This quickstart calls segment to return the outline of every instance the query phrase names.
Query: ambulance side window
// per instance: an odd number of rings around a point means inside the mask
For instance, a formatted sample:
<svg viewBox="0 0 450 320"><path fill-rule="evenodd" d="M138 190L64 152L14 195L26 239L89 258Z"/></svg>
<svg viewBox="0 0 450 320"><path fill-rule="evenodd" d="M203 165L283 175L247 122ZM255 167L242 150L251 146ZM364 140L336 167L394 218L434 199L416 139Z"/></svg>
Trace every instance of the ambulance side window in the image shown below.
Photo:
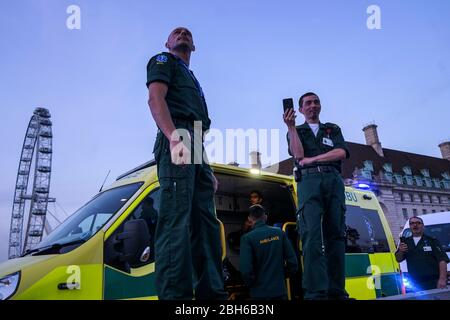
<svg viewBox="0 0 450 320"><path fill-rule="evenodd" d="M158 212L160 200L160 193L158 188L147 195L135 209L127 220L142 219L146 221L151 238L150 247L150 259L144 264L148 264L154 262L154 239L156 230L156 226L158 218Z"/></svg>
<svg viewBox="0 0 450 320"><path fill-rule="evenodd" d="M389 252L389 247L386 235L384 231L383 226L377 211L375 210L365 209L355 206L348 205L346 215L346 253L370 253Z"/></svg>
<svg viewBox="0 0 450 320"><path fill-rule="evenodd" d="M149 245L150 249L150 256L148 260L138 265L130 266L133 268L137 268L154 262L155 251L154 248L154 240L158 215L160 196L159 188L149 193L137 206L133 211L122 223L107 240L105 244L105 263L113 267L126 272L128 268L125 264L118 259L117 244L115 240L118 234L122 233L124 224L128 221L138 219L142 219L146 221L150 235L150 241Z"/></svg>

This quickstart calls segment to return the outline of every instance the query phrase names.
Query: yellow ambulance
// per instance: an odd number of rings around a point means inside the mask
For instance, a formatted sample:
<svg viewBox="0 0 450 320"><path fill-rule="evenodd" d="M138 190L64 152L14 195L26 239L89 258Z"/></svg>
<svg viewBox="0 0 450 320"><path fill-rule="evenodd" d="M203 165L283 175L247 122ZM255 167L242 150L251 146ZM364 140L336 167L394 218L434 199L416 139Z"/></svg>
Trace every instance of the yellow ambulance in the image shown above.
<svg viewBox="0 0 450 320"><path fill-rule="evenodd" d="M95 299L157 299L154 280L154 236L159 204L159 186L155 164L152 160L122 175L110 186L99 193L62 223L32 250L20 257L0 263L0 300L11 299L56 299L60 300ZM222 239L225 285L231 299L245 298L247 292L239 273L239 251L229 243L230 234L239 231L246 218L249 205L249 193L253 190L261 191L269 216L268 223L284 229L295 248L301 264L301 248L295 228L296 212L296 196L295 183L293 177L228 165L213 164L212 167L219 182L219 186L215 198L217 216L222 223ZM401 293L401 282L398 265L394 257L395 244L390 229L374 193L346 187L346 194L346 238L346 289L351 297L359 299L372 299ZM287 279L289 298L295 300L301 298L301 270L294 278Z"/></svg>

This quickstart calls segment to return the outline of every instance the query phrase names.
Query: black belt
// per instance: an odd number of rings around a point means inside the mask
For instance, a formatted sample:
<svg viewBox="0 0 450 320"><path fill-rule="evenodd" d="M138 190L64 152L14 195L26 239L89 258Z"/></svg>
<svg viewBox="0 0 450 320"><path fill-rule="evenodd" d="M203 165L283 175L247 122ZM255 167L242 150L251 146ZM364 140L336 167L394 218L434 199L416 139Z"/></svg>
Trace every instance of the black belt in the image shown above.
<svg viewBox="0 0 450 320"><path fill-rule="evenodd" d="M327 172L332 172L337 173L338 171L335 167L331 166L315 166L317 167L313 167L301 169L301 173L302 175L318 173L322 172L329 173Z"/></svg>

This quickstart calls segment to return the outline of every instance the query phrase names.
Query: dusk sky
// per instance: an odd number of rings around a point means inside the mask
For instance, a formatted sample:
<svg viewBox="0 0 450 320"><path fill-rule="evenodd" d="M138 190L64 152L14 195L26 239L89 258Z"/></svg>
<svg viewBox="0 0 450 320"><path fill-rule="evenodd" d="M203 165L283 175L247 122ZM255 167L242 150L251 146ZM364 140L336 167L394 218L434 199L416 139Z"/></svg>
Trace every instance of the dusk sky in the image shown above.
<svg viewBox="0 0 450 320"><path fill-rule="evenodd" d="M54 139L51 196L56 198L59 206L50 208L61 219L72 213L98 191L107 173L111 169L107 185L123 172L151 159L156 130L147 104L146 65L150 57L165 50L164 44L170 31L178 26L185 26L192 31L197 49L192 55L191 65L205 92L213 127L224 131L228 129L280 129L279 160L287 159L286 128L282 118L282 98L293 97L295 102L305 91L315 91L320 95L322 103L321 121L340 124L347 141L364 143L363 126L375 121L383 147L427 155L441 158L438 143L450 139L450 1L395 0L239 1L61 0L1 0L0 5L0 105L2 111L0 185L0 261L6 260L13 195L21 149L26 127L35 108L41 106L49 109L52 115ZM81 29L67 29L66 21L71 15L65 11L72 4L80 7ZM381 11L381 29L369 29L367 7L377 5Z"/></svg>

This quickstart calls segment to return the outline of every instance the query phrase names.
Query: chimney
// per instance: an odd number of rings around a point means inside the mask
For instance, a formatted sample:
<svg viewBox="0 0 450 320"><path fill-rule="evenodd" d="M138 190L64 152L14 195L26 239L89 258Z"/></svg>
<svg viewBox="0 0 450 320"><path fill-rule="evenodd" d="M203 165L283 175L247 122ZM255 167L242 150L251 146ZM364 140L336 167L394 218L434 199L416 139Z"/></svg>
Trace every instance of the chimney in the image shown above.
<svg viewBox="0 0 450 320"><path fill-rule="evenodd" d="M250 151L250 156L251 168L260 169L261 169L262 165L261 164L261 158L260 160L261 153L257 151L252 151L251 153Z"/></svg>
<svg viewBox="0 0 450 320"><path fill-rule="evenodd" d="M377 125L375 123L367 125L362 129L365 135L366 145L370 145L376 152L379 156L384 157L384 155L381 144L378 137L377 129Z"/></svg>
<svg viewBox="0 0 450 320"><path fill-rule="evenodd" d="M440 143L439 146L443 158L450 161L450 141L447 141Z"/></svg>

